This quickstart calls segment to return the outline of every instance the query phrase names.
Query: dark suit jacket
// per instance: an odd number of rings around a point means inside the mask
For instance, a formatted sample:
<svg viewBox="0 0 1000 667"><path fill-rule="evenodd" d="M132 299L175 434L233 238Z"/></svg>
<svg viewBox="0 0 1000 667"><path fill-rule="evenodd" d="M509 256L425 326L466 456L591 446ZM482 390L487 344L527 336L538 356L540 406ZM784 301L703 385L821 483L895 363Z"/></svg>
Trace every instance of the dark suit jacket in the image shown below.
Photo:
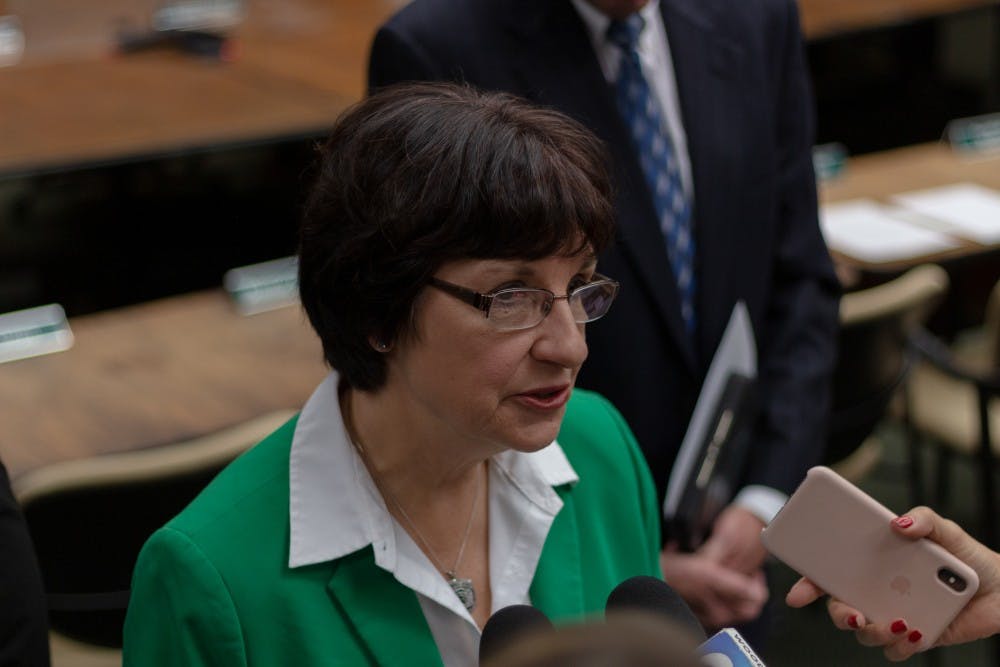
<svg viewBox="0 0 1000 667"><path fill-rule="evenodd" d="M600 258L600 271L622 282L620 297L605 320L587 328L590 355L580 375L580 385L602 392L620 409L636 434L650 464L661 497L710 360L737 299L747 302L757 338L763 407L746 481L791 491L821 454L829 397L829 377L833 363L839 289L817 222L815 184L811 161L812 109L795 0L660 0L669 41L693 171L699 326L694 342L684 334L676 288L651 199L638 160L581 20L568 0L416 0L391 19L375 36L368 75L371 88L404 80L461 80L485 89L508 91L560 110L581 121L609 144L617 186L618 244Z"/></svg>
<svg viewBox="0 0 1000 667"><path fill-rule="evenodd" d="M41 578L31 542L23 517L10 489L6 469L0 463L0 667L46 667L50 664L47 627L47 613Z"/></svg>

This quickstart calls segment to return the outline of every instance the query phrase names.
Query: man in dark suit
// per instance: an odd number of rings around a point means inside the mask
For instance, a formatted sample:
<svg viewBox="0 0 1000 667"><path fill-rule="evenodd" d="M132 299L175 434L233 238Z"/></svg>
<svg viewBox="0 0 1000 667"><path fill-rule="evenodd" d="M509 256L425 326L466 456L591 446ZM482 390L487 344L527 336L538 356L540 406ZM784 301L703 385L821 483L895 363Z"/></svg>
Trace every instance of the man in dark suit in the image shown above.
<svg viewBox="0 0 1000 667"><path fill-rule="evenodd" d="M617 186L618 244L600 258L600 270L622 282L621 296L605 322L588 330L589 357L578 383L603 393L621 410L638 437L662 496L710 361L737 301L746 301L757 340L761 412L743 489L715 523L711 538L694 554L680 554L668 544L662 558L666 578L680 591L706 625L718 627L755 618L766 600L759 530L821 454L834 354L839 288L818 227L815 184L811 161L812 111L795 0L415 0L379 30L372 48L368 82L372 88L405 80L460 80L482 88L512 92L576 117L609 144Z"/></svg>
<svg viewBox="0 0 1000 667"><path fill-rule="evenodd" d="M46 609L41 578L28 532L18 506L12 494L4 466L0 462L0 667L48 667L49 658Z"/></svg>

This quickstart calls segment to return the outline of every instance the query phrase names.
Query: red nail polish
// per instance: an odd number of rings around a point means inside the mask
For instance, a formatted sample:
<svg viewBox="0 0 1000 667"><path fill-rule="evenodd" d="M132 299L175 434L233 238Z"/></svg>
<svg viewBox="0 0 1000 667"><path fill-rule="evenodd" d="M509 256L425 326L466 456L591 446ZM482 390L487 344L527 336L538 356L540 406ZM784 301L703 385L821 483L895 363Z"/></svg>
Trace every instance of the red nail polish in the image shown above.
<svg viewBox="0 0 1000 667"><path fill-rule="evenodd" d="M857 615L851 615L847 620L847 624L852 628L856 629L860 628Z"/></svg>
<svg viewBox="0 0 1000 667"><path fill-rule="evenodd" d="M908 516L904 515L894 519L894 523L900 528L907 528L913 525L913 519Z"/></svg>
<svg viewBox="0 0 1000 667"><path fill-rule="evenodd" d="M917 643L922 638L922 634L917 630L913 630L908 636L908 640L912 643Z"/></svg>
<svg viewBox="0 0 1000 667"><path fill-rule="evenodd" d="M891 624L890 628L893 634L900 634L906 631L907 629L906 623L902 620L896 620Z"/></svg>

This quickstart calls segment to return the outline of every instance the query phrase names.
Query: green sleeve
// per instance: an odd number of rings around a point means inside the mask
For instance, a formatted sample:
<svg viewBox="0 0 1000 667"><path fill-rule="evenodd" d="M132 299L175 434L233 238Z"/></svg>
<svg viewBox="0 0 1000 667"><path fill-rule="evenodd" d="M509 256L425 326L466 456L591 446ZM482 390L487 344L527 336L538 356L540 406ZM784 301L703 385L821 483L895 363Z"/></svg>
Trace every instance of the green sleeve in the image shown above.
<svg viewBox="0 0 1000 667"><path fill-rule="evenodd" d="M161 528L151 537L141 551L133 577L132 592L124 629L123 667L234 667L247 665L241 630L235 607L224 582L218 572L198 547L184 534L170 528Z"/></svg>
<svg viewBox="0 0 1000 667"><path fill-rule="evenodd" d="M663 578L659 557L661 542L661 515L654 483L648 465L632 432L620 412L609 401L602 399L625 443L631 465L636 477L638 486L641 520L645 528L646 542L646 550L648 558L649 575Z"/></svg>

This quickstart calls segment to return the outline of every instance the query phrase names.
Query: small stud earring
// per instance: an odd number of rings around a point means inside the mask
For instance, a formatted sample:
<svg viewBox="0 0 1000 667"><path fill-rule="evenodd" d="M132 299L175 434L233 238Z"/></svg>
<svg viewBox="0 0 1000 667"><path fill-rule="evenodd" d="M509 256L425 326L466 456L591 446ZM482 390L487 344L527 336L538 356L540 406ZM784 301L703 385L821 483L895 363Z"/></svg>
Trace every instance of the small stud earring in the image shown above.
<svg viewBox="0 0 1000 667"><path fill-rule="evenodd" d="M388 350L388 344L384 341L378 341L377 343L377 347L380 351L384 352Z"/></svg>

